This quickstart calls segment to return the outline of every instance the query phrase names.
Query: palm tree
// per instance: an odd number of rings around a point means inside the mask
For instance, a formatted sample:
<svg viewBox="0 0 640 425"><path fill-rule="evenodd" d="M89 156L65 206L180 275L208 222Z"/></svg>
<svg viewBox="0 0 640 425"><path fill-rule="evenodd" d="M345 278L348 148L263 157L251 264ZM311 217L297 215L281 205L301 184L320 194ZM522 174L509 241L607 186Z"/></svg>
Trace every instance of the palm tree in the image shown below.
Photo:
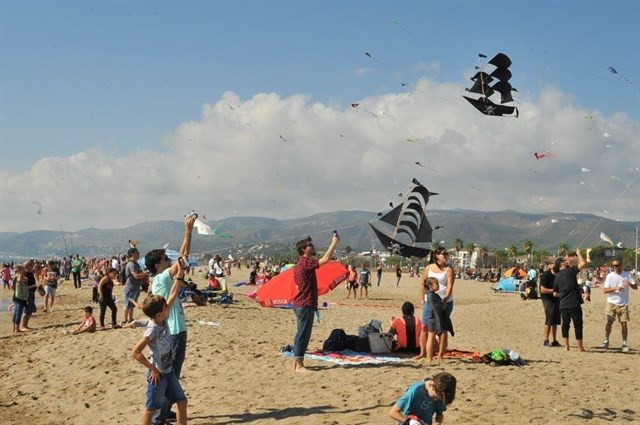
<svg viewBox="0 0 640 425"><path fill-rule="evenodd" d="M512 244L508 248L507 246L507 251L508 255L512 258L514 263L515 263L515 259L517 255L518 251L516 246Z"/></svg>
<svg viewBox="0 0 640 425"><path fill-rule="evenodd" d="M484 245L480 247L478 253L479 251L479 256L481 260L481 264L483 268L484 266L484 261L486 257L488 254L488 248Z"/></svg>
<svg viewBox="0 0 640 425"><path fill-rule="evenodd" d="M563 242L558 245L558 256L563 256L567 254L568 252L568 245L564 242Z"/></svg>
<svg viewBox="0 0 640 425"><path fill-rule="evenodd" d="M464 243L461 239L457 238L456 238L453 243L453 248L455 249L456 253L456 260L459 261L459 251L463 249Z"/></svg>
<svg viewBox="0 0 640 425"><path fill-rule="evenodd" d="M468 251L469 255L469 266L471 266L471 258L476 248L475 244L471 243L468 243L466 247L466 251Z"/></svg>
<svg viewBox="0 0 640 425"><path fill-rule="evenodd" d="M529 265L531 262L531 254L533 250L533 244L531 240L527 239L528 240L525 240L523 244L523 248L524 250L527 255L527 261Z"/></svg>

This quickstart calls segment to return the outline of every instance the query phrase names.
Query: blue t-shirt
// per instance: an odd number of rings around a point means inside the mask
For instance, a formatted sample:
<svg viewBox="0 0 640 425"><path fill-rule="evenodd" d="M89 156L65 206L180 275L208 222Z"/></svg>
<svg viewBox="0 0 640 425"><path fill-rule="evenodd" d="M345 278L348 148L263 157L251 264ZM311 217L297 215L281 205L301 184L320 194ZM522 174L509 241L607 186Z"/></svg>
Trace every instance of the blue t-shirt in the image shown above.
<svg viewBox="0 0 640 425"><path fill-rule="evenodd" d="M432 399L427 392L425 381L419 381L419 382L412 384L401 398L394 404L400 408L404 416L413 415L417 416L422 421L427 424L432 424L433 415L437 413L441 413L445 411L446 407L443 401L437 401Z"/></svg>
<svg viewBox="0 0 640 425"><path fill-rule="evenodd" d="M172 304L167 321L169 329L171 335L176 335L187 330L183 307L179 299ZM154 276L152 287L152 294L163 296L167 300L168 300L173 281L169 273L169 269L165 269L161 274Z"/></svg>

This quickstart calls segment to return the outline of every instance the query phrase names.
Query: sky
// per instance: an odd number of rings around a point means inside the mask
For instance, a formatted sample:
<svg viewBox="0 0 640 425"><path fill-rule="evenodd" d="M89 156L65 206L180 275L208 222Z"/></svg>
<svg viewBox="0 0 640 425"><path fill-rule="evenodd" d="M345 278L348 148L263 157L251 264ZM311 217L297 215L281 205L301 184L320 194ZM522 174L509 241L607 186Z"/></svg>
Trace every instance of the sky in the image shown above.
<svg viewBox="0 0 640 425"><path fill-rule="evenodd" d="M119 228L150 220L180 220L186 211L195 210L213 219L237 216L299 217L339 210L381 210L416 178L440 196L430 198L430 208L492 210L512 209L527 212L586 212L621 221L640 220L640 1L525 1L331 2L13 1L1 0L0 11L0 232L44 229ZM483 116L462 98L481 52L490 58L501 51L510 57L519 118ZM551 152L554 156L536 160L534 152Z"/></svg>

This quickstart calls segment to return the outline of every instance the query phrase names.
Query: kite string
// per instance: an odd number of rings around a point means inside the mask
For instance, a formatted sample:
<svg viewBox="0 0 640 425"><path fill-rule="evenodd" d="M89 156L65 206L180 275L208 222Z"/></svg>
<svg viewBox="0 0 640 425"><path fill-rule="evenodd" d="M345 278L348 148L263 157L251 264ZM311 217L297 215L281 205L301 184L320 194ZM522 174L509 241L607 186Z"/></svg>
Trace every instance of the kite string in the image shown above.
<svg viewBox="0 0 640 425"><path fill-rule="evenodd" d="M624 190L619 194L617 198L614 199L613 204L615 205L620 199L634 183L638 178L640 175L640 173L636 173L635 177L632 180L628 185L627 183L625 190ZM581 248L580 247L597 227L598 227L605 218L606 217L601 217L600 219L592 228L583 239L577 246L577 249Z"/></svg>

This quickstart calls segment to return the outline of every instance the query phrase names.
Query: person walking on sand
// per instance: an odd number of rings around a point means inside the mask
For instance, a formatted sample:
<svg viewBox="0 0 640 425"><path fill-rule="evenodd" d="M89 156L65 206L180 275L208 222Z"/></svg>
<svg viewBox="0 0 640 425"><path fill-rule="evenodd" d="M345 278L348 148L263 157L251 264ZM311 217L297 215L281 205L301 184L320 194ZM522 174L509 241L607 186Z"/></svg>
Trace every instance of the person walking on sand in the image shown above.
<svg viewBox="0 0 640 425"><path fill-rule="evenodd" d="M603 348L609 348L609 338L613 323L617 318L621 325L622 340L623 340L621 351L626 353L630 351L627 340L628 333L629 309L629 287L635 290L638 290L638 285L631 276L629 272L622 271L621 260L615 259L611 265L613 270L609 273L605 279L603 287L603 293L607 295L606 313L607 321L605 328L605 338L601 346Z"/></svg>
<svg viewBox="0 0 640 425"><path fill-rule="evenodd" d="M24 274L27 278L28 296L27 303L24 311L24 315L22 321L22 325L20 330L27 330L32 329L28 327L28 325L32 314L36 312L35 295L37 288L37 283L36 278L34 272L35 262L32 260L27 260L24 264Z"/></svg>
<svg viewBox="0 0 640 425"><path fill-rule="evenodd" d="M554 283L554 296L560 297L559 306L562 324L561 328L565 351L569 351L569 330L571 321L573 321L575 335L577 342L579 352L584 352L583 341L583 318L581 305L584 302L581 293L577 280L578 273L586 268L586 262L582 256L580 250L565 255L563 262L563 266L555 278Z"/></svg>
<svg viewBox="0 0 640 425"><path fill-rule="evenodd" d="M52 312L53 304L54 304L58 281L60 278L60 274L58 266L51 259L47 263L45 278L46 285L45 288L45 312Z"/></svg>
<svg viewBox="0 0 640 425"><path fill-rule="evenodd" d="M376 271L377 277L377 286L380 286L382 275L383 270L383 266L381 262L378 262L377 267L377 273Z"/></svg>
<svg viewBox="0 0 640 425"><path fill-rule="evenodd" d="M396 287L399 287L399 285L402 275L402 269L399 263L396 267L395 271L397 280Z"/></svg>
<svg viewBox="0 0 640 425"><path fill-rule="evenodd" d="M83 263L78 253L75 257L71 261L71 272L73 276L74 288L78 289L81 288L81 271Z"/></svg>
<svg viewBox="0 0 640 425"><path fill-rule="evenodd" d="M296 249L299 257L294 269L294 280L297 287L298 293L293 300L294 310L296 316L297 330L295 335L293 352L294 356L294 372L308 372L304 365L304 356L309 343L312 331L314 316L318 306L318 293L316 269L329 262L340 239L337 233L334 233L333 238L326 252L322 258L316 260L316 251L310 237L297 242Z"/></svg>

